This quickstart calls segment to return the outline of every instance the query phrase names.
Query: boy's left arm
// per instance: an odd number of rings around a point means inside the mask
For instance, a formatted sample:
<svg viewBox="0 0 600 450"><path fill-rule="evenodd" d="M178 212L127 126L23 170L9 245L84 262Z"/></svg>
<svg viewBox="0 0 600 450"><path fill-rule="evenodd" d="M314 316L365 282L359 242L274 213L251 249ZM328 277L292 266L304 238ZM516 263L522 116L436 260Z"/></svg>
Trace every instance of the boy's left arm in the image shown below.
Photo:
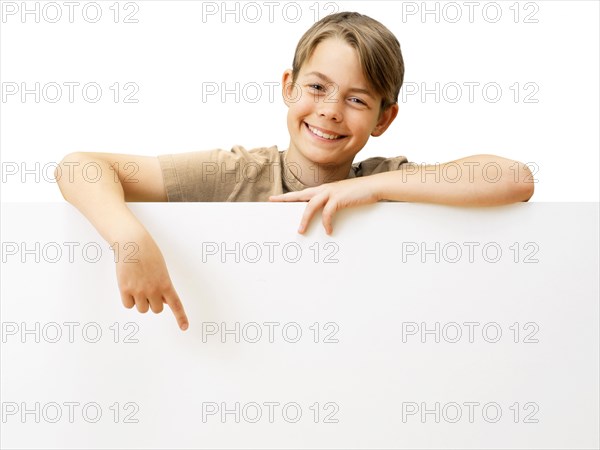
<svg viewBox="0 0 600 450"><path fill-rule="evenodd" d="M461 206L495 206L530 200L534 191L534 181L532 173L525 164L493 155L475 155L446 163L433 165L404 164L398 170L328 183L315 187L270 197L270 201L308 201L298 232L303 234L314 214L323 207L322 221L328 235L332 233L332 219L335 212L343 208L376 202L380 200L431 203Z"/></svg>

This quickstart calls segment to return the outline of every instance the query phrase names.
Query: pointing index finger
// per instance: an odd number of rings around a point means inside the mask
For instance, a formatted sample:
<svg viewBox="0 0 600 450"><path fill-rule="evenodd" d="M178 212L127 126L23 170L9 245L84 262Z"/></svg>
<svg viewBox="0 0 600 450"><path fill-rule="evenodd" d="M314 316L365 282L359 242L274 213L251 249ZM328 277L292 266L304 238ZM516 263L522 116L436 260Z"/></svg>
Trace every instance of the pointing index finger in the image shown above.
<svg viewBox="0 0 600 450"><path fill-rule="evenodd" d="M189 322L186 314L182 304L176 292L173 289L169 294L165 296L165 301L170 308L174 315L178 323L180 329L184 331L188 328Z"/></svg>

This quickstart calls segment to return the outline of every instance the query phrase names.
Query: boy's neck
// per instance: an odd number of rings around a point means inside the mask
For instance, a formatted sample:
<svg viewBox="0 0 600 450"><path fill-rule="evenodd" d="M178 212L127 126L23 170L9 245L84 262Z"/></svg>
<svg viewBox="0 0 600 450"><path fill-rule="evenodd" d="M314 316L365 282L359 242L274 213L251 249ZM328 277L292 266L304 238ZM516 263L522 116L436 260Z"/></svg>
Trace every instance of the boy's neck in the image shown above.
<svg viewBox="0 0 600 450"><path fill-rule="evenodd" d="M314 187L325 183L329 183L342 180L348 178L352 165L352 161L343 164L335 165L330 163L326 164L318 164L306 158L299 152L294 151L291 146L286 152L284 162L295 177L304 185L308 187Z"/></svg>

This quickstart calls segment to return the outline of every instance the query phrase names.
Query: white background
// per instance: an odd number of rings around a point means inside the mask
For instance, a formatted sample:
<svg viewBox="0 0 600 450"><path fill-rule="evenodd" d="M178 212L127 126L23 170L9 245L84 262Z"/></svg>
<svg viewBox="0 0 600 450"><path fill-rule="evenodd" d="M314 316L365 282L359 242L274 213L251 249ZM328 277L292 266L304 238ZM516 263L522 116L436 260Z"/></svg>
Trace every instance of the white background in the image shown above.
<svg viewBox="0 0 600 450"><path fill-rule="evenodd" d="M31 256L3 254L1 311L3 322L97 321L103 325L136 321L142 341L133 347L69 345L2 343L2 401L98 401L106 409L113 401L140 403L140 427L111 423L109 413L99 426L11 422L2 426L2 446L76 448L93 445L121 447L311 446L402 447L598 447L598 315L597 204L517 204L494 208L455 208L436 205L378 204L339 212L333 237L326 237L317 216L305 237L295 233L304 207L300 204L213 204L131 205L158 242L190 319L190 330L180 333L170 312L143 315L121 306L109 245L101 242L106 257L96 265L82 260L34 263ZM292 24L293 3L276 2L272 24L267 3L257 2L263 19L249 24L256 10L238 3L239 14L203 16L202 2L120 2L118 24L114 22L115 1L97 2L103 15L95 24L84 20L82 9L91 2L80 2L70 24L68 7L57 1L63 19L49 24L56 11L46 3L27 2L27 8L40 10L39 24L33 15L5 14L7 5L22 8L23 2L3 2L0 36L0 75L4 97L0 103L1 201L64 204L3 205L2 240L31 248L49 243L86 243L100 238L86 219L63 201L56 184L48 181L55 163L71 151L95 151L153 155L245 145L287 147L286 109L278 94L270 102L266 86L259 102L216 96L203 99L203 85L279 83L282 71L290 66L297 41L316 18L331 10L325 3L301 2L299 20ZM598 202L598 99L598 2L479 2L471 24L466 3L426 3L440 15L406 15L423 2L329 2L340 10L357 10L385 23L400 39L406 65L405 87L496 82L504 91L496 104L485 100L479 88L470 104L466 90L458 103L415 95L401 99L399 117L382 138L372 139L358 157L406 155L411 162L437 163L484 152L538 165L535 202ZM339 401L345 415L340 428L276 425L198 427L198 402L231 399L246 401ZM205 346L198 341L201 321L272 320L337 321L342 330L339 348L271 346ZM504 341L499 345L398 345L398 321L499 321L505 328L514 322L540 324L540 343L529 346ZM398 427L397 402L408 401L498 401L506 410L514 401L540 404L540 424L511 423L508 413L501 424L418 424ZM339 245L340 264L266 264L200 262L201 245L206 235L216 242L297 242L304 246L332 241ZM501 264L400 263L398 250L404 241L499 241L506 250ZM79 83L71 104L65 87L59 102L7 94L11 86L47 86ZM539 264L514 263L508 247L514 243L539 245ZM90 82L103 88L97 103L84 101L80 87ZM136 103L124 103L125 82L137 85ZM526 82L536 85L535 103L524 103ZM133 12L137 23L122 23L127 13ZM514 83L521 85L519 102L514 102ZM109 87L120 83L118 103ZM25 166L35 173L7 173ZM503 16L492 24L497 4ZM205 7L222 7L222 2L203 3ZM451 24L458 10L463 19Z"/></svg>
<svg viewBox="0 0 600 450"><path fill-rule="evenodd" d="M437 81L442 88L456 82L463 87L462 99L453 104L447 100L457 94L450 89L436 102L433 93L422 100L419 94L401 100L399 117L383 137L371 139L355 161L374 156L406 155L410 161L431 163L444 162L475 154L489 153L537 165L534 201L598 201L599 105L598 101L599 7L596 1L480 2L473 7L472 24L466 2L426 2L427 9L440 12L422 17L423 2L326 2L272 3L272 24L268 2L226 4L234 13L221 17L222 3L139 1L131 4L99 1L102 17L92 24L96 10L84 1L74 8L73 23L69 23L69 8L62 3L26 2L27 8L39 8L39 24L34 13L21 17L22 2L4 2L0 36L0 76L4 95L14 84L32 89L39 81L41 98L38 104L30 93L23 102L19 94L5 96L1 104L0 133L3 179L1 196L3 202L63 201L51 177L54 165L69 151L95 151L152 155L218 148L228 149L236 143L248 147L278 145L282 150L290 144L285 119L286 109L277 91L271 102L265 83L279 82L284 69L290 67L297 40L316 18L334 10L357 10L378 20L393 30L401 44L406 67L404 93L409 85L433 89ZM223 104L219 95L201 98L207 83L224 83L231 89L240 82L239 104L231 93ZM80 88L87 83L99 83L103 94L97 103L85 102ZM483 97L482 85L497 82L503 91L495 104ZM123 95L133 91L123 87L128 82L138 86L137 103L123 103ZM263 87L260 101L252 103L243 99L256 97L256 90L242 90L250 82ZM61 99L53 104L46 100L56 95L48 83L57 83L63 87ZM71 104L65 82L79 83ZM481 83L474 91L474 102L468 100L467 82ZM533 92L532 82L538 89L531 98L538 103L524 103L524 96ZM34 169L39 161L39 172L22 177L23 168ZM120 100L114 103L114 82L120 83ZM122 23L129 12L138 23ZM519 83L519 101L515 102L515 83ZM56 23L49 23L59 11L62 16ZM114 23L114 10L119 9L118 23ZM493 24L498 8L503 15ZM215 15L207 15L211 8L220 10ZM14 7L19 9L15 15L7 13ZM259 11L262 18L251 24Z"/></svg>

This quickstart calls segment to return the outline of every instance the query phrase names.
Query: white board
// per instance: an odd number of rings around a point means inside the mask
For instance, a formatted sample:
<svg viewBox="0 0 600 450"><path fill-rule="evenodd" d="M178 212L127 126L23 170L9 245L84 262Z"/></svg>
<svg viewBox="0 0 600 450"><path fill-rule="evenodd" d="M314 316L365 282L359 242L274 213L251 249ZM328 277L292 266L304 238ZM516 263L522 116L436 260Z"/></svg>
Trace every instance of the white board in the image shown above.
<svg viewBox="0 0 600 450"><path fill-rule="evenodd" d="M290 448L592 448L598 446L598 203L537 203L488 208L462 208L420 204L382 203L339 212L332 237L326 235L317 217L305 236L295 233L305 204L130 204L163 251L173 281L187 311L191 327L182 333L168 309L158 315L123 308L117 288L112 253L87 221L69 204L3 204L2 209L1 393L2 399L2 448Z"/></svg>

